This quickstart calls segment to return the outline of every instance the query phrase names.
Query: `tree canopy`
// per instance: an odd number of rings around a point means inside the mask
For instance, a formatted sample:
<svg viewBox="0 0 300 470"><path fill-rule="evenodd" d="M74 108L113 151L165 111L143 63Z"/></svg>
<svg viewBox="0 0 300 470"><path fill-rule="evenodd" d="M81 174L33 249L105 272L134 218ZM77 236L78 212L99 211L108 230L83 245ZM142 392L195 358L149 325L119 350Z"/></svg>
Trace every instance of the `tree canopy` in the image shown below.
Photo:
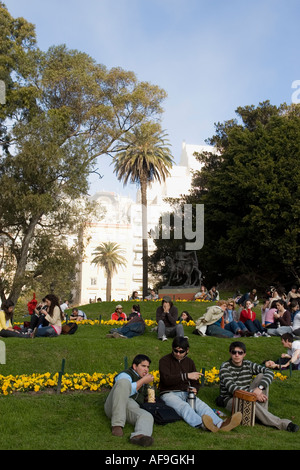
<svg viewBox="0 0 300 470"><path fill-rule="evenodd" d="M88 193L88 176L95 168L97 157L114 151L120 139L146 119L158 117L162 111L161 104L166 95L165 91L147 82L139 82L134 73L118 68L109 70L85 53L75 50L70 50L64 45L54 46L43 52L37 46L34 26L22 18L13 19L4 4L0 2L0 78L6 85L6 103L0 107L0 141L1 145L0 162L0 238L5 260L1 265L0 294L2 299L8 296L16 300L22 288L41 271L37 265L47 257L47 253L33 248L44 244L40 239L49 236L49 247L51 236L59 236L62 243L67 246L61 234L77 233L78 224L85 222L87 204L78 205L75 201L82 200ZM39 253L40 260L34 256L35 251ZM9 273L5 267L9 265Z"/></svg>
<svg viewBox="0 0 300 470"><path fill-rule="evenodd" d="M224 279L246 274L253 282L268 283L277 281L284 282L300 282L299 236L300 224L300 207L299 203L300 191L300 109L298 105L275 107L267 101L255 106L239 107L236 112L238 119L216 124L216 133L208 142L215 147L211 153L198 155L199 160L204 164L202 170L195 175L192 192L187 198L188 202L203 203L205 207L205 240L204 247L199 254L201 265L205 265L206 271L214 275L216 282L218 273Z"/></svg>
<svg viewBox="0 0 300 470"><path fill-rule="evenodd" d="M180 203L204 204L205 221L204 228L204 246L197 253L200 268L204 276L204 282L211 285L227 280L241 278L250 286L263 287L275 282L288 286L292 283L300 283L299 235L300 227L300 105L282 105L277 107L266 101L256 106L239 107L236 111L237 118L221 123L217 123L215 135L207 140L213 150L197 155L197 159L203 164L202 170L195 173L191 191ZM159 258L163 259L170 250L177 251L179 241L173 240L166 248L164 240L155 240L159 251L152 256L152 264L157 263L159 273Z"/></svg>

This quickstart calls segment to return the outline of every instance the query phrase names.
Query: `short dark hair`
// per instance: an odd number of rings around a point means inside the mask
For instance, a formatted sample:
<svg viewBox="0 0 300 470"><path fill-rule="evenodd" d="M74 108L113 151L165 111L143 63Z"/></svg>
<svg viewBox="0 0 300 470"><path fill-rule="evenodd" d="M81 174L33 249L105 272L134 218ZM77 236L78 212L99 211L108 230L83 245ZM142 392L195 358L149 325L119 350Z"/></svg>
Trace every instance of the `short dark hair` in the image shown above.
<svg viewBox="0 0 300 470"><path fill-rule="evenodd" d="M172 349L179 347L185 350L186 351L189 347L189 343L187 339L182 336L176 336L173 341L172 344Z"/></svg>
<svg viewBox="0 0 300 470"><path fill-rule="evenodd" d="M245 354L246 352L246 347L244 343L239 341L236 341L231 343L229 348L229 352L233 351L236 347L238 347L244 351Z"/></svg>
<svg viewBox="0 0 300 470"><path fill-rule="evenodd" d="M290 308L299 307L299 299L292 299L290 302Z"/></svg>
<svg viewBox="0 0 300 470"><path fill-rule="evenodd" d="M146 355L142 354L138 354L137 357L136 355L132 362L132 367L135 364L137 367L141 362L145 361L148 361L150 365L151 363L151 359Z"/></svg>
<svg viewBox="0 0 300 470"><path fill-rule="evenodd" d="M285 341L291 342L292 344L293 340L293 335L290 333L285 333L281 335L281 339L283 339Z"/></svg>

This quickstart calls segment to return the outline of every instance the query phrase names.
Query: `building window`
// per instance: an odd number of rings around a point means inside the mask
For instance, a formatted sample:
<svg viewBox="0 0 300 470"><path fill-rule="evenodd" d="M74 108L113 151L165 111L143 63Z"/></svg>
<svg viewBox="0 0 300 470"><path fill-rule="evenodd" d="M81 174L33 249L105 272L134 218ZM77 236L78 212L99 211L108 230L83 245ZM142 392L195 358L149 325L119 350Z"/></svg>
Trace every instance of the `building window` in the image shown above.
<svg viewBox="0 0 300 470"><path fill-rule="evenodd" d="M97 284L97 278L96 277L92 277L91 280L91 286L96 286Z"/></svg>

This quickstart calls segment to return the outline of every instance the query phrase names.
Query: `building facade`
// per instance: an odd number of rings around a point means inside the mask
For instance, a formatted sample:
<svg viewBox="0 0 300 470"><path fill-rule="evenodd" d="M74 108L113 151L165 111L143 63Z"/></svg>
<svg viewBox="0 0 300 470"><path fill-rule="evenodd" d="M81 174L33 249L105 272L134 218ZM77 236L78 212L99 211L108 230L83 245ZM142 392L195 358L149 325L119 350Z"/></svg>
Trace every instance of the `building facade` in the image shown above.
<svg viewBox="0 0 300 470"><path fill-rule="evenodd" d="M94 302L100 297L102 301L106 301L106 279L104 269L91 263L95 249L103 242L111 241L117 243L123 251L122 255L127 259L126 267L120 267L112 279L112 300L120 301L129 299L133 291L137 291L142 297L142 209L140 201L140 194L138 190L136 200L121 196L113 192L101 191L91 197L106 211L103 217L94 217L87 226L83 234L83 243L85 251L78 273L78 290L74 295L74 302L80 304ZM170 176L162 183L155 182L148 187L148 233L156 228L161 214L169 211L170 207L165 198L177 198L190 192L193 171L201 169L201 165L194 156L194 152L210 151L212 147L206 146L187 145L183 141L179 165L174 165L170 172ZM155 247L153 240L150 236L148 242L149 256L153 251ZM151 273L149 279L149 288L151 288Z"/></svg>

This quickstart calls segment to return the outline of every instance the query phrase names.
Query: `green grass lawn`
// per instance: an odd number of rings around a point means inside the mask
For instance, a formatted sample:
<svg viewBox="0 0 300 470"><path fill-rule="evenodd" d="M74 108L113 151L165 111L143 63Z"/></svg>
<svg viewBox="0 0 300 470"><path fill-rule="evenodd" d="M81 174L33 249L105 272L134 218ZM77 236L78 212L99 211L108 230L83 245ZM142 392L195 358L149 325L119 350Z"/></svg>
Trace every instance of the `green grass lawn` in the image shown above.
<svg viewBox="0 0 300 470"><path fill-rule="evenodd" d="M111 436L110 423L104 413L103 407L108 391L94 392L67 392L59 395L54 391L33 393L20 393L6 396L0 395L0 450L20 449L45 450L137 450L136 446L130 444L128 440L133 427L126 424L124 438L115 438ZM5 337L6 351L6 364L0 366L0 373L5 376L11 374L54 373L60 371L63 358L65 361L65 373L96 372L110 373L123 370L125 358L129 364L137 353L145 353L152 359L151 370L157 370L160 357L170 352L172 339L165 342L159 342L149 326L143 336L125 340L105 338L111 327L107 325L80 325L75 335L51 338L18 339ZM253 428L239 427L230 433L214 434L193 429L183 422L162 426L155 425L153 435L155 442L151 450L165 451L170 450L268 450L299 449L299 435L257 425ZM271 386L269 410L282 418L288 418L300 425L299 396L300 374L294 371L291 377L285 372L288 377L285 381L275 380ZM196 336L192 334L194 327L185 327L185 333L189 336L190 346L190 355L199 370L204 367L208 370L215 366L219 368L222 362L228 358L229 339ZM247 358L260 363L267 358L276 359L283 351L279 338L261 338L244 338L247 348ZM108 320L116 303L99 303L81 307L90 318ZM205 310L209 303L177 302L179 313L186 308L196 320ZM215 409L215 399L218 394L218 385L201 387L199 397ZM144 318L154 319L158 302L142 302L141 308ZM125 312L129 313L132 302L123 302Z"/></svg>

